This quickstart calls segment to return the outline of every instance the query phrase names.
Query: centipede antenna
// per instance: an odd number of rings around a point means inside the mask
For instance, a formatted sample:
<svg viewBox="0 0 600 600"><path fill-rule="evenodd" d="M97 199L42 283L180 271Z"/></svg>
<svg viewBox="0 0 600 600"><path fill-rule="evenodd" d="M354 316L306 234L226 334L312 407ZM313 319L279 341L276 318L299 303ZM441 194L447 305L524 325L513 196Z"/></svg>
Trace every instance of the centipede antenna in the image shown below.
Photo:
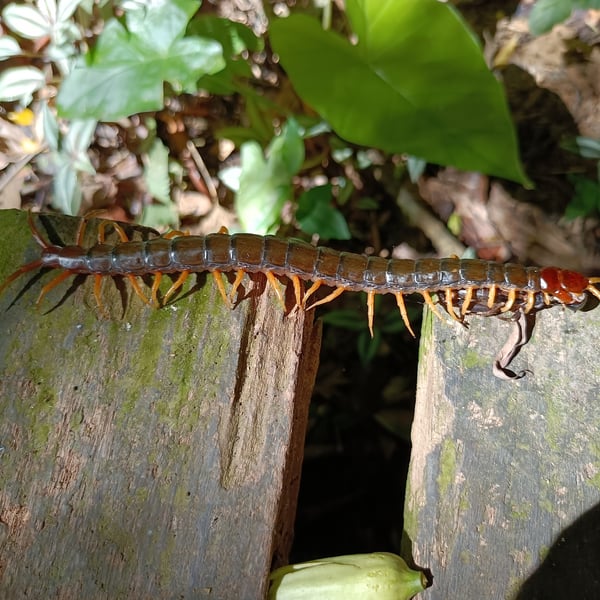
<svg viewBox="0 0 600 600"><path fill-rule="evenodd" d="M164 296L163 300L163 304L166 304L169 299L184 283L190 274L190 270L182 271L176 281L173 283Z"/></svg>
<svg viewBox="0 0 600 600"><path fill-rule="evenodd" d="M240 269L236 272L236 276L229 294L229 299L233 304L238 289L245 275L245 270Z"/></svg>
<svg viewBox="0 0 600 600"><path fill-rule="evenodd" d="M411 326L407 313L402 292L394 292L396 299L397 304L399 309L404 323L408 331L409 331L413 338L417 338Z"/></svg>
<svg viewBox="0 0 600 600"><path fill-rule="evenodd" d="M232 305L227 295L224 285L222 277L222 272L218 270L213 270L212 274L218 289L226 305L231 309Z"/></svg>
<svg viewBox="0 0 600 600"><path fill-rule="evenodd" d="M510 290L509 290L507 299L506 303L500 310L501 313L504 313L510 311L515 303L517 291L516 289L512 289Z"/></svg>
<svg viewBox="0 0 600 600"><path fill-rule="evenodd" d="M374 336L373 326L374 320L374 302L375 292L369 291L367 294L368 321L368 324L371 337L372 339Z"/></svg>
<svg viewBox="0 0 600 600"><path fill-rule="evenodd" d="M283 308L284 312L286 310L285 301L281 288L278 281L271 271L266 271L265 274L269 283L275 292L279 302Z"/></svg>

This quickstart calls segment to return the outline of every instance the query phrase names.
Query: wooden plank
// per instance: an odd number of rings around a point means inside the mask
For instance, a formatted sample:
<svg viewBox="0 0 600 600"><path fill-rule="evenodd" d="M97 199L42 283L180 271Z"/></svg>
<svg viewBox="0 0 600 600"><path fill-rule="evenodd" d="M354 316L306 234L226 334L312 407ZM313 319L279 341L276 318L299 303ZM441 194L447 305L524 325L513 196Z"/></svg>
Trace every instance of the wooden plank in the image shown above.
<svg viewBox="0 0 600 600"><path fill-rule="evenodd" d="M518 598L523 599L600 598L599 558L600 538L600 431L598 341L600 310L575 313L559 307L539 313L532 338L513 362L516 369L528 369L533 372L517 382L506 382L493 377L491 366L495 355L508 336L511 324L490 318L471 318L469 330L427 316L423 328L415 419L412 431L412 451L405 509L405 528L416 564L433 572L433 586L422 595L424 600L459 598L467 600Z"/></svg>
<svg viewBox="0 0 600 600"><path fill-rule="evenodd" d="M102 291L109 316L104 318L95 307L91 278L71 286L65 282L50 292L38 311L33 304L42 286L56 273L27 274L11 285L0 298L0 598L62 598L263 598L270 565L285 563L291 540L308 406L317 366L320 332L312 323L312 312L284 314L271 291L244 283L250 295L233 310L226 308L210 278L200 277L199 289L160 311L145 307L126 284L119 288L108 278ZM40 254L26 224L26 214L3 210L0 215L0 281L24 261L34 260ZM63 217L45 217L40 231L64 242L73 240L79 220ZM92 221L86 243L93 243L95 226Z"/></svg>

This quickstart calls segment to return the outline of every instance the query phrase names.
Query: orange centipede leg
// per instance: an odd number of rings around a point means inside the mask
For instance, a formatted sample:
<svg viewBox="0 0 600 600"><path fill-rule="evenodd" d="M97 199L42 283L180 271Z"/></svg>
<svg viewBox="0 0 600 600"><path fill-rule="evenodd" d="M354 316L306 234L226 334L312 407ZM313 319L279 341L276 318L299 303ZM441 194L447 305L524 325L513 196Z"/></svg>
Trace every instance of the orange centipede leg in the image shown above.
<svg viewBox="0 0 600 600"><path fill-rule="evenodd" d="M533 309L535 301L535 296L534 292L530 291L527 294L527 299L524 310L524 313L527 314Z"/></svg>
<svg viewBox="0 0 600 600"><path fill-rule="evenodd" d="M155 308L159 308L160 304L158 297L158 292L162 278L162 272L155 272L154 275L154 280L151 287L151 300Z"/></svg>
<svg viewBox="0 0 600 600"><path fill-rule="evenodd" d="M472 287L468 287L467 289L466 287L466 294L464 299L462 303L460 312L462 316L466 315L469 309L470 305L472 301L473 293L473 289Z"/></svg>
<svg viewBox="0 0 600 600"><path fill-rule="evenodd" d="M312 284L306 292L302 300L302 307L306 309L306 302L308 298L312 295L321 287L322 283L320 280L316 280L316 281L312 283Z"/></svg>
<svg viewBox="0 0 600 600"><path fill-rule="evenodd" d="M419 291L419 292L423 297L425 301L425 302L430 309L439 319L443 321L444 320L442 316L439 312L432 299L431 296L428 291Z"/></svg>
<svg viewBox="0 0 600 600"><path fill-rule="evenodd" d="M265 274L268 281L271 286L274 290L278 299L278 300L282 307L284 311L286 310L285 301L279 282L273 273L269 271L266 271Z"/></svg>
<svg viewBox="0 0 600 600"><path fill-rule="evenodd" d="M510 311L515 302L516 298L517 290L515 289L511 289L508 293L508 297L505 306L500 309L500 312L503 313Z"/></svg>
<svg viewBox="0 0 600 600"><path fill-rule="evenodd" d="M375 292L370 290L367 294L368 321L368 324L371 337L372 339L374 336L373 326L374 320L374 302Z"/></svg>
<svg viewBox="0 0 600 600"><path fill-rule="evenodd" d="M0 293L13 281L23 274L29 271L35 270L42 266L42 260L36 260L21 267L4 280L0 286Z"/></svg>
<svg viewBox="0 0 600 600"><path fill-rule="evenodd" d="M455 313L455 309L453 303L452 291L449 287L445 291L445 298L447 311L450 316L455 320L460 323L462 323L462 319Z"/></svg>
<svg viewBox="0 0 600 600"><path fill-rule="evenodd" d="M222 272L218 270L213 270L212 274L218 289L226 305L230 308L233 308L226 292L222 277Z"/></svg>
<svg viewBox="0 0 600 600"><path fill-rule="evenodd" d="M408 331L409 331L413 338L417 338L411 326L407 313L402 292L395 292L396 301L402 317L404 323Z"/></svg>
<svg viewBox="0 0 600 600"><path fill-rule="evenodd" d="M494 283L494 285L491 285L489 289L489 293L487 305L489 309L492 309L494 305L497 291L497 287Z"/></svg>
<svg viewBox="0 0 600 600"><path fill-rule="evenodd" d="M166 304L169 299L184 283L190 274L189 270L182 271L177 279L166 292L163 299L163 304Z"/></svg>
<svg viewBox="0 0 600 600"><path fill-rule="evenodd" d="M47 293L55 287L61 283L69 277L75 273L68 271L64 271L54 278L48 283L43 287L36 301L36 305L39 305L42 300Z"/></svg>
<svg viewBox="0 0 600 600"><path fill-rule="evenodd" d="M593 295L598 299L600 300L600 290L597 289L594 284L599 283L600 283L600 277L593 277L595 278L590 278L588 281L589 284L585 289Z"/></svg>
<svg viewBox="0 0 600 600"><path fill-rule="evenodd" d="M324 298L318 301L311 304L306 310L310 310L318 306L327 303L333 300L342 294L347 289L342 287L338 287L328 295ZM305 298L306 301L306 295Z"/></svg>
<svg viewBox="0 0 600 600"><path fill-rule="evenodd" d="M238 289L245 275L245 270L240 269L236 272L236 276L229 294L229 299L233 304Z"/></svg>
<svg viewBox="0 0 600 600"><path fill-rule="evenodd" d="M300 307L302 303L302 286L299 277L296 275L291 275L290 278L293 285L296 305L296 307Z"/></svg>

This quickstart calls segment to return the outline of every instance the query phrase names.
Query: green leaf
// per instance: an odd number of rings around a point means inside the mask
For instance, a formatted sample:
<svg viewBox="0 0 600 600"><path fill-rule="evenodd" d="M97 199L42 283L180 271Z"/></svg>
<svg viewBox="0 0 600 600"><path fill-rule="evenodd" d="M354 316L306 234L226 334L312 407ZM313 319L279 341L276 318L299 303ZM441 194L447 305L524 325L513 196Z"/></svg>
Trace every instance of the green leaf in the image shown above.
<svg viewBox="0 0 600 600"><path fill-rule="evenodd" d="M302 230L309 234L318 234L322 237L329 239L350 239L351 235L346 220L340 212L332 206L332 187L330 183L321 186L317 186L303 193L298 200L298 206L296 217Z"/></svg>
<svg viewBox="0 0 600 600"><path fill-rule="evenodd" d="M152 197L164 204L168 204L171 202L170 193L170 182L168 168L168 162L169 154L168 150L160 140L156 139L148 152L144 164L144 178L148 191Z"/></svg>
<svg viewBox="0 0 600 600"><path fill-rule="evenodd" d="M322 30L317 21L300 14L273 21L270 32L272 44L300 96L327 119L338 134L351 142L421 157L428 161L497 175L522 182L527 181L519 162L516 138L502 88L487 67L477 41L452 6L433 0L347 0L347 11L358 40L355 46L334 32Z"/></svg>
<svg viewBox="0 0 600 600"><path fill-rule="evenodd" d="M530 32L534 35L540 35L552 29L554 25L568 18L573 9L573 0L538 0L533 7L529 17L529 26Z"/></svg>
<svg viewBox="0 0 600 600"><path fill-rule="evenodd" d="M106 121L115 120L134 113L157 110L163 106L163 82L167 81L177 90L197 92L196 82L203 74L216 72L224 67L220 44L214 41L193 37L182 38L189 14L199 5L191 0L157 0L141 11L133 11L128 20L130 32L117 20L110 20L99 37L96 48L89 56L89 65L76 67L65 80L60 90L57 103L62 116L73 117L91 117Z"/></svg>
<svg viewBox="0 0 600 600"><path fill-rule="evenodd" d="M243 52L257 52L263 49L263 41L254 34L251 29L239 23L212 15L202 15L193 19L188 26L187 34L214 40L220 43L223 49L223 54L226 64L223 70L213 75L205 75L198 82L199 87L215 94L229 94L238 91L245 93L251 93L240 85L239 81L253 77L248 61L241 57Z"/></svg>
<svg viewBox="0 0 600 600"><path fill-rule="evenodd" d="M571 201L565 211L565 217L570 220L580 217L586 217L600 213L600 182L583 177L578 176L574 176L569 178L575 187L575 193Z"/></svg>
<svg viewBox="0 0 600 600"><path fill-rule="evenodd" d="M239 181L239 189L235 198L235 207L243 230L261 234L272 233L277 229L283 204L292 197L292 178L300 169L304 160L304 146L298 125L293 119L289 119L284 126L281 134L273 139L266 152L266 158L258 142L252 141L244 143L241 148L241 171Z"/></svg>

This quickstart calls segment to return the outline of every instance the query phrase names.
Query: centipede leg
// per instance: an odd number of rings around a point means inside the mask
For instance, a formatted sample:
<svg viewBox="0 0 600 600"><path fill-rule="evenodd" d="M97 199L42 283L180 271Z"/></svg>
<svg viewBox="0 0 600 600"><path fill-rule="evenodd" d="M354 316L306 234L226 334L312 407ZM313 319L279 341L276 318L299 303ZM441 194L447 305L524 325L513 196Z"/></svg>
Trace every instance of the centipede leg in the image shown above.
<svg viewBox="0 0 600 600"><path fill-rule="evenodd" d="M494 305L497 291L497 286L495 285L491 285L489 289L489 292L487 305L489 309L492 309Z"/></svg>
<svg viewBox="0 0 600 600"><path fill-rule="evenodd" d="M301 306L302 302L302 285L300 280L297 275L291 275L290 278L292 282L294 291L296 305L295 306L296 308Z"/></svg>
<svg viewBox="0 0 600 600"><path fill-rule="evenodd" d="M506 304L500 309L500 313L504 313L510 311L515 302L516 298L517 290L515 289L511 289L508 293Z"/></svg>
<svg viewBox="0 0 600 600"><path fill-rule="evenodd" d="M229 299L233 304L238 289L245 275L245 271L240 269L236 272L236 276L229 294Z"/></svg>
<svg viewBox="0 0 600 600"><path fill-rule="evenodd" d="M527 294L527 300L524 309L524 314L529 314L532 309L533 309L535 302L535 296L534 292L530 291Z"/></svg>
<svg viewBox="0 0 600 600"><path fill-rule="evenodd" d="M467 289L466 287L466 294L464 299L462 303L460 312L462 316L466 315L468 311L472 301L473 293L473 289L472 287L468 287Z"/></svg>
<svg viewBox="0 0 600 600"><path fill-rule="evenodd" d="M279 302L283 308L284 312L286 310L285 301L281 288L277 279L273 273L269 271L266 271L265 274L269 283L275 292Z"/></svg>
<svg viewBox="0 0 600 600"><path fill-rule="evenodd" d="M423 297L425 301L425 302L430 309L439 319L443 321L444 320L433 301L428 291L421 291L419 292Z"/></svg>
<svg viewBox="0 0 600 600"><path fill-rule="evenodd" d="M36 305L39 305L46 294L73 274L73 272L69 271L64 271L54 278L48 283L43 287L36 301Z"/></svg>
<svg viewBox="0 0 600 600"><path fill-rule="evenodd" d="M589 280L589 284L585 289L593 295L599 300L600 300L600 290L597 289L594 284L598 283L600 282L600 278L590 278Z"/></svg>
<svg viewBox="0 0 600 600"><path fill-rule="evenodd" d="M232 306L228 296L227 295L223 281L222 276L222 272L218 270L214 270L212 273L214 279L220 294L224 301L226 305L230 308L232 308Z"/></svg>
<svg viewBox="0 0 600 600"><path fill-rule="evenodd" d="M371 337L372 339L374 336L373 326L374 320L374 304L375 292L369 291L367 294L368 321L368 324Z"/></svg>
<svg viewBox="0 0 600 600"><path fill-rule="evenodd" d="M417 338L412 328L408 317L404 300L402 292L395 292L394 295L395 295L397 304L404 323L408 331L409 331L413 338Z"/></svg>
<svg viewBox="0 0 600 600"><path fill-rule="evenodd" d="M464 320L456 314L455 309L453 304L452 289L447 288L445 292L445 297L447 312L453 319L462 324Z"/></svg>
<svg viewBox="0 0 600 600"><path fill-rule="evenodd" d="M186 270L182 271L177 279L166 292L163 298L163 304L166 304L169 299L184 283L188 277L191 271Z"/></svg>
<svg viewBox="0 0 600 600"><path fill-rule="evenodd" d="M104 308L102 301L101 292L102 283L103 279L103 276L99 274L94 274L94 287L93 291L97 304L99 310L105 318L108 318L108 314Z"/></svg>
<svg viewBox="0 0 600 600"><path fill-rule="evenodd" d="M306 310L310 310L318 306L327 303L333 300L342 294L347 289L342 287L338 287L328 295L324 298L318 301L311 304ZM305 298L306 300L306 295Z"/></svg>
<svg viewBox="0 0 600 600"><path fill-rule="evenodd" d="M151 290L151 301L155 308L159 308L160 304L158 297L158 292L162 278L162 273L157 271L154 275L154 279L152 283Z"/></svg>
<svg viewBox="0 0 600 600"><path fill-rule="evenodd" d="M320 280L316 280L318 281L313 282L309 289L306 292L302 300L302 307L306 309L306 303L309 297L311 296L321 287L322 283Z"/></svg>

